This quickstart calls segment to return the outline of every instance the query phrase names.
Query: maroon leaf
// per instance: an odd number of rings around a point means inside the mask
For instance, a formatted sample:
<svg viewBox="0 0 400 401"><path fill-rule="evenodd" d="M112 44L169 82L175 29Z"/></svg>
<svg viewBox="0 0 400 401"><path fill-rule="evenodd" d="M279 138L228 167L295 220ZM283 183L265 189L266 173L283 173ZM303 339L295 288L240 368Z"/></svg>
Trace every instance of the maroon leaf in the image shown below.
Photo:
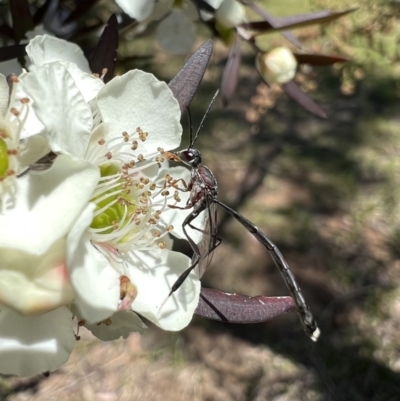
<svg viewBox="0 0 400 401"><path fill-rule="evenodd" d="M78 4L74 11L72 11L70 15L65 19L64 23L68 23L73 21L79 18L80 17L95 4L98 0L80 0L79 2L75 2Z"/></svg>
<svg viewBox="0 0 400 401"><path fill-rule="evenodd" d="M293 29L318 24L328 23L357 10L357 8L355 8L339 12L321 11L313 13L294 16L282 17L275 17L272 21L264 18L266 21L259 21L244 23L242 26L247 29L251 30L260 31L263 33L283 30L284 29Z"/></svg>
<svg viewBox="0 0 400 401"><path fill-rule="evenodd" d="M168 85L172 91L180 106L181 112L182 114L184 112L191 102L198 87L202 79L211 56L213 48L212 40L208 40L190 57L183 67L174 78L170 81Z"/></svg>
<svg viewBox="0 0 400 401"><path fill-rule="evenodd" d="M213 320L221 321L231 323L239 323L244 324L264 322L286 313L295 307L295 303L291 297L268 297L262 296L250 297L238 294L232 294L224 293L214 289L202 288L201 291L199 304L195 312L195 315Z"/></svg>
<svg viewBox="0 0 400 401"><path fill-rule="evenodd" d="M103 76L103 70L107 68L107 72L104 77L104 82L107 83L113 77L117 59L118 37L118 22L114 13L109 18L92 57L89 62L92 72Z"/></svg>
<svg viewBox="0 0 400 401"><path fill-rule="evenodd" d="M338 56L327 55L317 54L309 54L293 53L296 59L299 64L308 64L314 66L326 66L331 65L337 62L345 62L349 61L348 59Z"/></svg>
<svg viewBox="0 0 400 401"><path fill-rule="evenodd" d="M2 35L11 39L15 41L15 34L13 29L5 22L0 18L0 35Z"/></svg>
<svg viewBox="0 0 400 401"><path fill-rule="evenodd" d="M29 4L27 0L13 0L9 2L10 6L10 10L12 17L13 24L13 28L15 35L15 39L18 43L24 37L26 32L34 29L33 21L32 16L30 12L30 8Z"/></svg>
<svg viewBox="0 0 400 401"><path fill-rule="evenodd" d="M26 52L25 49L26 45L12 45L10 46L1 47L0 50L0 61L5 61L25 56Z"/></svg>
<svg viewBox="0 0 400 401"><path fill-rule="evenodd" d="M326 112L318 105L305 93L301 89L294 81L290 81L282 86L283 89L286 93L289 96L305 109L318 116L322 118L327 118Z"/></svg>
<svg viewBox="0 0 400 401"><path fill-rule="evenodd" d="M51 4L52 0L46 0L45 3L38 7L33 17L33 19L34 25L38 25L43 19L49 8Z"/></svg>
<svg viewBox="0 0 400 401"><path fill-rule="evenodd" d="M270 26L272 28L277 28L277 24L279 26L277 22L277 18L276 18L272 16L265 10L256 4L250 1L243 1L244 5L245 4L264 19ZM282 36L283 36L294 45L299 48L303 48L301 44L295 36L290 32L281 32Z"/></svg>
<svg viewBox="0 0 400 401"><path fill-rule="evenodd" d="M239 72L241 60L240 41L238 35L236 41L232 48L226 65L223 74L222 78L221 89L224 106L228 104L229 99L234 95L237 85L239 77Z"/></svg>

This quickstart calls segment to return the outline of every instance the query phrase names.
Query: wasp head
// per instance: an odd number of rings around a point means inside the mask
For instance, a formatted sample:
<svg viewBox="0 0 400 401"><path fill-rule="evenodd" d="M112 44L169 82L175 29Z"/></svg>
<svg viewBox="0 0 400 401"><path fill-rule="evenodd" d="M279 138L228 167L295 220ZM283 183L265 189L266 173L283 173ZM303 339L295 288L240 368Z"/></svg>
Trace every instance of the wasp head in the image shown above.
<svg viewBox="0 0 400 401"><path fill-rule="evenodd" d="M180 158L182 162L192 167L197 167L201 162L201 154L199 150L191 148L188 148L188 149L181 151L177 153L178 157Z"/></svg>

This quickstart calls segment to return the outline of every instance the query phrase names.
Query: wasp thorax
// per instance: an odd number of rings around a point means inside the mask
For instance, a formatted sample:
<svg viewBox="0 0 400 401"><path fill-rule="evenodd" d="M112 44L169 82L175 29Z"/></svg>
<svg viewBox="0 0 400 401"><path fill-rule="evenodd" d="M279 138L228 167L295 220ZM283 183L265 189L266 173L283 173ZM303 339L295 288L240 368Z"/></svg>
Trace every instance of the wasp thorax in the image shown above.
<svg viewBox="0 0 400 401"><path fill-rule="evenodd" d="M197 167L201 162L201 156L200 152L196 149L189 148L188 150L182 151L178 153L179 158L185 163L193 167Z"/></svg>

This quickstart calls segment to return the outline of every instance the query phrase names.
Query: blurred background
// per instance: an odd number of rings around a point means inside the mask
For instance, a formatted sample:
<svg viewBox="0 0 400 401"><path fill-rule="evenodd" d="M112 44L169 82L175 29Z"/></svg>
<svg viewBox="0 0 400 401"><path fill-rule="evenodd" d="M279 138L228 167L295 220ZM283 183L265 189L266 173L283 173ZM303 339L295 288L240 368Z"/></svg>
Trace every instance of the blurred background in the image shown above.
<svg viewBox="0 0 400 401"><path fill-rule="evenodd" d="M178 333L163 332L151 325L143 336L133 334L126 340L103 344L84 331L67 365L49 377L42 376L29 379L0 378L0 398L11 401L30 400L112 401L116 400L289 401L321 400L392 401L400 399L400 314L400 209L400 2L385 0L257 0L274 17L325 10L340 11L358 6L358 10L328 25L307 27L292 31L308 51L339 55L352 59L347 63L321 68L301 68L295 82L329 114L326 120L313 116L285 95L278 86L266 87L254 66L254 51L242 42L243 59L238 88L228 107L224 108L219 99L210 113L197 143L205 164L211 168L219 182L219 198L251 220L276 243L290 265L319 324L322 334L316 345L304 335L295 311L264 324L230 325L195 318L187 329ZM203 278L203 286L250 295L288 295L280 275L267 253L253 237L235 221L219 210L219 232L223 242L215 252L212 264ZM167 82L179 71L188 56L172 56L161 49L153 36L131 34L128 27L121 37L117 73L137 67L151 72ZM198 125L220 81L229 50L221 41L215 40L212 59L191 106L194 126ZM84 16L84 21L107 20L111 12L118 10L113 2L104 0L96 3ZM290 45L280 34L262 35L257 42L265 50L281 45ZM212 35L206 27L198 26L195 49ZM185 135L182 146L188 145L188 125L183 117ZM80 35L76 42L90 44L91 39Z"/></svg>

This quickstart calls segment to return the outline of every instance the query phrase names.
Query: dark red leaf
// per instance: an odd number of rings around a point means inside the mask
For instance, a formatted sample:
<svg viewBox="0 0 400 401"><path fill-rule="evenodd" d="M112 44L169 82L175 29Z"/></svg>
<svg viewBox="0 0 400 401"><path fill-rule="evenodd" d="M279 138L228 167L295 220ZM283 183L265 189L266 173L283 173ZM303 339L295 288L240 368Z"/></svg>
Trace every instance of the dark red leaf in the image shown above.
<svg viewBox="0 0 400 401"><path fill-rule="evenodd" d="M181 112L182 114L184 112L191 102L198 87L203 77L212 53L213 47L212 40L208 40L190 57L183 67L174 78L170 81L168 85L172 91L180 106Z"/></svg>
<svg viewBox="0 0 400 401"><path fill-rule="evenodd" d="M78 2L76 2L78 5L64 21L64 23L68 23L73 21L79 18L80 17L88 11L98 0L81 0Z"/></svg>
<svg viewBox="0 0 400 401"><path fill-rule="evenodd" d="M9 2L10 6L10 10L12 18L13 24L13 28L15 35L15 40L18 42L24 38L26 32L34 29L33 21L32 16L30 10L29 2L26 0L13 0Z"/></svg>
<svg viewBox="0 0 400 401"><path fill-rule="evenodd" d="M278 316L282 315L295 308L295 303L291 297L268 297L262 296L250 297L238 294L232 294L224 293L214 289L202 288L200 298L199 304L195 312L195 315L213 320L231 323L239 323L244 324L264 322Z"/></svg>
<svg viewBox="0 0 400 401"><path fill-rule="evenodd" d="M245 4L264 19L271 27L271 28L275 28L279 26L277 22L278 19L272 16L265 10L256 4L250 1L244 1L243 3ZM295 36L290 32L281 32L282 36L283 36L294 45L299 48L303 48L301 44Z"/></svg>
<svg viewBox="0 0 400 401"><path fill-rule="evenodd" d="M241 60L240 40L238 35L236 41L232 48L222 76L221 91L224 105L225 107L234 94L236 89L239 77L239 72Z"/></svg>
<svg viewBox="0 0 400 401"><path fill-rule="evenodd" d="M40 24L44 17L51 4L52 0L47 0L46 2L39 7L37 9L33 17L34 26Z"/></svg>
<svg viewBox="0 0 400 401"><path fill-rule="evenodd" d="M26 53L25 49L26 45L12 45L10 46L1 47L0 50L0 62L18 58L26 55Z"/></svg>
<svg viewBox="0 0 400 401"><path fill-rule="evenodd" d="M353 8L342 12L321 11L313 13L294 16L282 17L275 17L272 21L264 18L266 21L259 21L244 23L242 26L247 29L251 30L260 31L263 33L283 30L288 29L293 29L318 24L328 23L341 17L357 10L357 8Z"/></svg>
<svg viewBox="0 0 400 401"><path fill-rule="evenodd" d="M1 35L5 36L13 40L15 40L15 35L14 31L10 26L0 19L0 35Z"/></svg>
<svg viewBox="0 0 400 401"><path fill-rule="evenodd" d="M301 89L294 81L290 81L282 86L282 87L286 94L296 101L300 106L314 114L322 118L327 118L326 112L318 105L305 93Z"/></svg>
<svg viewBox="0 0 400 401"><path fill-rule="evenodd" d="M92 57L89 62L90 67L93 73L96 73L102 76L104 68L108 70L104 78L105 83L112 79L114 72L117 60L118 38L118 22L114 13L109 18Z"/></svg>
<svg viewBox="0 0 400 401"><path fill-rule="evenodd" d="M317 54L309 54L293 53L296 59L299 64L308 64L314 66L326 66L331 65L337 62L345 62L349 61L348 59L338 56L327 55Z"/></svg>

